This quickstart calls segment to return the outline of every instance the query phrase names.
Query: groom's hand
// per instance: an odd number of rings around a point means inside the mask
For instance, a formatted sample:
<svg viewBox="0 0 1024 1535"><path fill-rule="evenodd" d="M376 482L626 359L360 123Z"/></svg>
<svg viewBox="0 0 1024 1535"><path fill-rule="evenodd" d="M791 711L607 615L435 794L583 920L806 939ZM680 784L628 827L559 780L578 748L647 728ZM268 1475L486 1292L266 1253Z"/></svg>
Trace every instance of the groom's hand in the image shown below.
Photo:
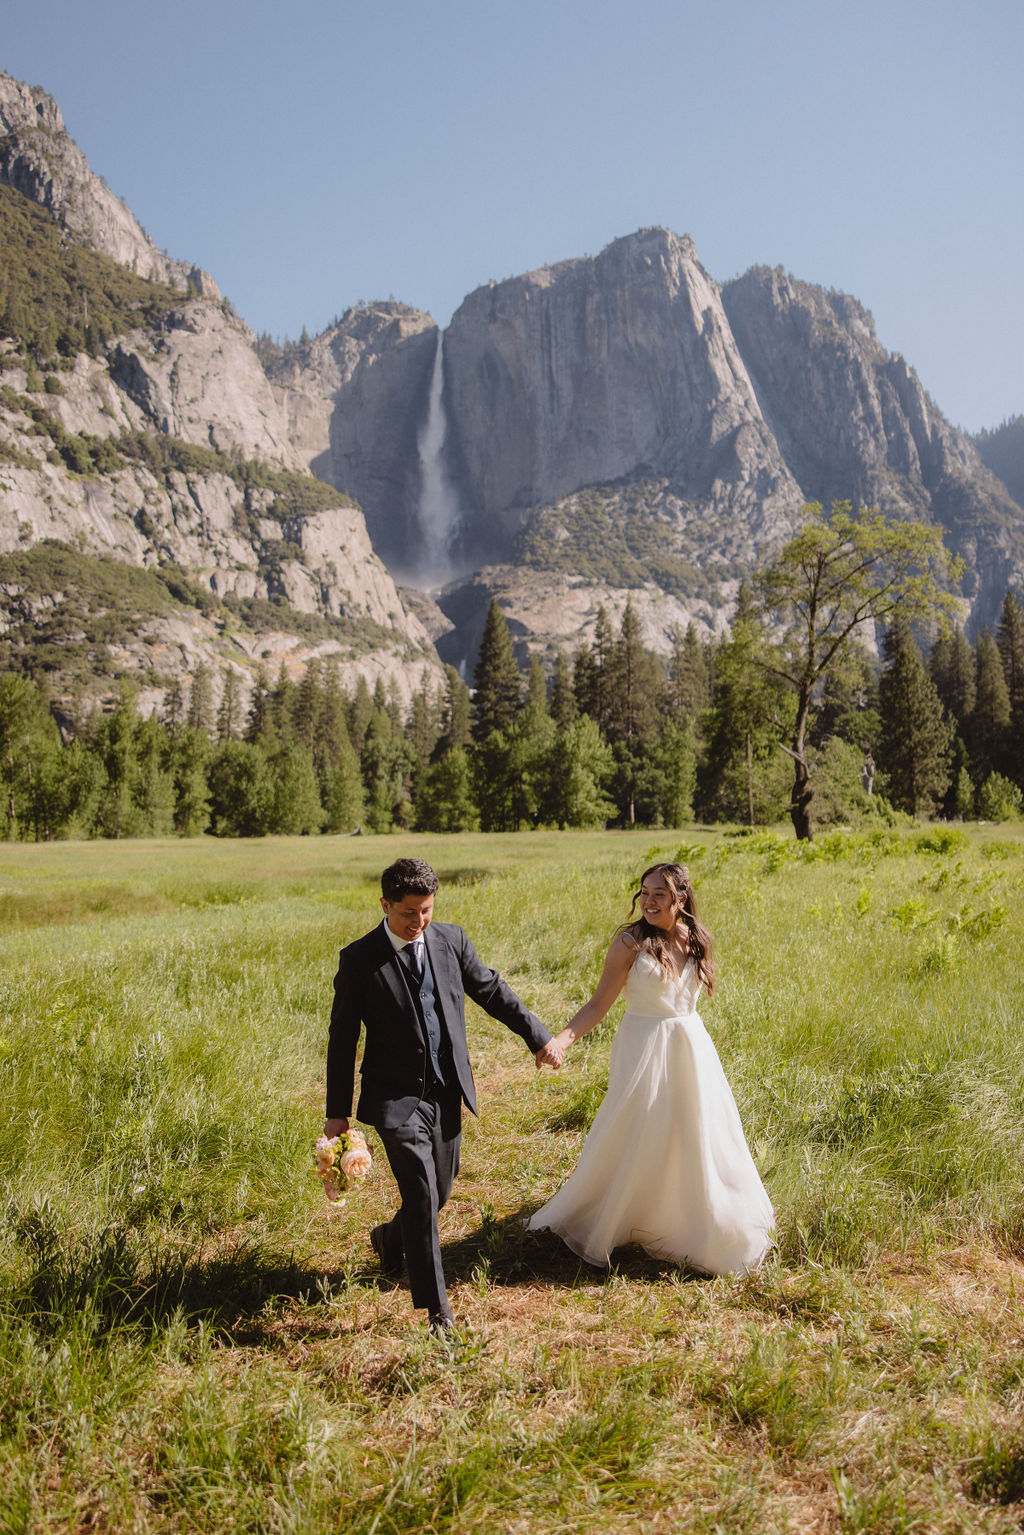
<svg viewBox="0 0 1024 1535"><path fill-rule="evenodd" d="M535 1057L536 1066L538 1070L544 1065L548 1065L557 1070L562 1066L564 1053L561 1047L556 1044L555 1040L551 1038L541 1049L536 1052Z"/></svg>
<svg viewBox="0 0 1024 1535"><path fill-rule="evenodd" d="M350 1127L350 1122L348 1119L336 1118L325 1120L324 1131L325 1138L331 1139L339 1135L347 1133Z"/></svg>

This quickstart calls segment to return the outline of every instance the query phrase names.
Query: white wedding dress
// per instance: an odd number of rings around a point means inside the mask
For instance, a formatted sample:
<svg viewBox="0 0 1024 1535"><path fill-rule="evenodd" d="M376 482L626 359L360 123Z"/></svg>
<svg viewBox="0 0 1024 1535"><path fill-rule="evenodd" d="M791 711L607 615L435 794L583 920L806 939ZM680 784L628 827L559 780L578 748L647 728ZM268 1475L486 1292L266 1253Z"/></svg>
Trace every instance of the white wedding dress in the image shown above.
<svg viewBox="0 0 1024 1535"><path fill-rule="evenodd" d="M701 988L691 962L679 978L665 976L650 953L638 953L625 985L626 1010L612 1046L607 1092L584 1144L576 1168L562 1188L529 1220L529 1230L553 1230L579 1256L594 1265L607 1266L614 1248L636 1242L653 1255L711 1274L744 1273L757 1265L772 1246L773 1210L747 1147L737 1108L713 1043L695 1009Z"/></svg>

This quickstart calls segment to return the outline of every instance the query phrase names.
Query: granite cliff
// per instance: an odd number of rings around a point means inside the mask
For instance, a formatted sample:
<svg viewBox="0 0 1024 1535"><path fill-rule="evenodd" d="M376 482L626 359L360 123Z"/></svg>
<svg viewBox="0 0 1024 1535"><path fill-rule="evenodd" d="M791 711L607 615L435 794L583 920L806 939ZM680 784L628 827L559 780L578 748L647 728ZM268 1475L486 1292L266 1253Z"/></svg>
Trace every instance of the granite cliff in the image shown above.
<svg viewBox="0 0 1024 1535"><path fill-rule="evenodd" d="M967 436L948 424L905 359L884 349L869 313L855 300L762 268L720 287L701 266L691 239L651 228L616 241L598 256L568 261L474 291L457 311L443 337L444 470L452 489L452 560L467 573L437 599L455 626L438 646L447 660L470 661L489 600L497 594L523 649L570 645L590 631L599 603L618 613L630 595L644 618L650 643L666 649L671 625L692 619L706 630L724 626L739 580L763 552L783 542L805 501L847 499L940 524L968 567L963 590L970 623L992 622L1008 583L1024 581L1024 514ZM407 534L416 527L424 467L417 449L427 408L429 321L415 315L416 345L374 309L373 343L359 358L377 388L323 390L304 358L273 382L278 399L319 397L332 413L320 426L321 441L376 442L391 424L386 477L372 477L374 454L320 453L317 472L359 497L377 549L409 569Z"/></svg>
<svg viewBox="0 0 1024 1535"><path fill-rule="evenodd" d="M68 133L58 104L39 87L31 87L0 72L0 180L46 209L65 230L140 276L178 288L219 297L215 282L202 268L174 261L156 247L126 206L89 167L87 159Z"/></svg>
<svg viewBox="0 0 1024 1535"><path fill-rule="evenodd" d="M947 531L947 543L966 560L962 591L977 622L993 621L1010 582L1024 579L1024 519L1006 488L988 469L971 438L951 426L924 390L914 370L901 355L888 353L878 340L872 318L855 299L797 281L780 270L756 268L723 288L725 309L769 423L806 498L825 503L846 498L897 515L937 522Z"/></svg>
<svg viewBox="0 0 1024 1535"><path fill-rule="evenodd" d="M374 546L393 570L414 574L421 476L416 437L426 410L429 382L439 333L431 317L393 300L349 309L336 324L268 370L274 395L295 448L310 471L348 493L364 507Z"/></svg>
<svg viewBox="0 0 1024 1535"><path fill-rule="evenodd" d="M0 558L40 545L71 550L85 563L108 556L144 568L175 572L213 599L192 615L138 614L137 644L124 646L115 667L106 647L101 688L119 671L139 678L152 705L169 679L203 661L236 669L244 686L258 664L297 671L311 654L336 656L347 679L393 677L406 696L418 680L409 663L440 673L438 661L421 620L405 606L353 500L310 476L257 355L252 331L218 296L210 279L158 253L124 206L92 174L49 97L0 75L0 182L35 204L32 248L46 249L50 276L86 248L142 276L160 301L158 319L126 323L91 354L54 355L40 369L11 336L0 342ZM8 633L23 632L27 596L17 579L1 586ZM45 243L50 219L64 232L61 244Z"/></svg>

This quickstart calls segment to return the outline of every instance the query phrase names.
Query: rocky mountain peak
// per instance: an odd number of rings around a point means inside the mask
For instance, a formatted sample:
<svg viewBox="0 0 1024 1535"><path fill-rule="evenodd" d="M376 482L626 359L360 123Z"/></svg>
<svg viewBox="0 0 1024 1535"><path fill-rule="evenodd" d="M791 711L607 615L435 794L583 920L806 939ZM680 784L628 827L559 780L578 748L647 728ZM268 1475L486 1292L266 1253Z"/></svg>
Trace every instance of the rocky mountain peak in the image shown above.
<svg viewBox="0 0 1024 1535"><path fill-rule="evenodd" d="M46 209L63 227L92 247L143 277L215 298L220 296L214 280L199 267L174 261L160 251L134 218L127 206L91 171L87 159L67 131L59 106L43 91L0 72L0 180Z"/></svg>
<svg viewBox="0 0 1024 1535"><path fill-rule="evenodd" d="M27 85L0 71L0 133L6 136L27 129L41 128L51 132L65 133L65 126L59 106L41 87Z"/></svg>
<svg viewBox="0 0 1024 1535"><path fill-rule="evenodd" d="M446 335L446 398L454 473L467 511L466 537L472 546L474 525L514 533L527 509L584 486L667 475L683 498L723 509L753 480L760 485L762 502L799 502L799 493L764 422L742 357L731 333L717 286L698 260L692 240L654 227L615 241L597 256L562 263L474 292L457 311Z"/></svg>

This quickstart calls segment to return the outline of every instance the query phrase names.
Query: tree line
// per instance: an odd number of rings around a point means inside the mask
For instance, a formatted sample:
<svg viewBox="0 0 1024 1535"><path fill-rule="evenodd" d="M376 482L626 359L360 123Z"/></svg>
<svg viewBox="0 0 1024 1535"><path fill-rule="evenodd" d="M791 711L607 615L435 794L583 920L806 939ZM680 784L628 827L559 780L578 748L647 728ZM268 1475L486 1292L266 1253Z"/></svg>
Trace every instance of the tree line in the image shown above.
<svg viewBox="0 0 1024 1535"><path fill-rule="evenodd" d="M442 678L424 666L405 705L396 680L344 689L330 660L311 659L300 679L260 672L247 700L231 667L217 679L201 664L186 684L172 683L159 715L143 718L128 684L113 705L60 729L41 686L14 672L0 674L0 819L7 838L344 832L516 830L526 827L678 826L695 819L765 825L792 815L798 836L819 825L907 815L1005 819L1020 815L1024 790L1024 608L1008 591L995 635L985 628L970 642L938 588L922 574L924 544L899 571L917 525L899 524L894 544L876 515L834 506L829 514L815 507L805 529L739 593L731 629L718 639L701 639L693 625L675 632L666 658L645 647L639 614L629 600L617 625L599 609L591 642L556 656L549 677L535 655L523 669L498 604L490 605L471 690L450 666ZM867 648L883 620L880 656Z"/></svg>

